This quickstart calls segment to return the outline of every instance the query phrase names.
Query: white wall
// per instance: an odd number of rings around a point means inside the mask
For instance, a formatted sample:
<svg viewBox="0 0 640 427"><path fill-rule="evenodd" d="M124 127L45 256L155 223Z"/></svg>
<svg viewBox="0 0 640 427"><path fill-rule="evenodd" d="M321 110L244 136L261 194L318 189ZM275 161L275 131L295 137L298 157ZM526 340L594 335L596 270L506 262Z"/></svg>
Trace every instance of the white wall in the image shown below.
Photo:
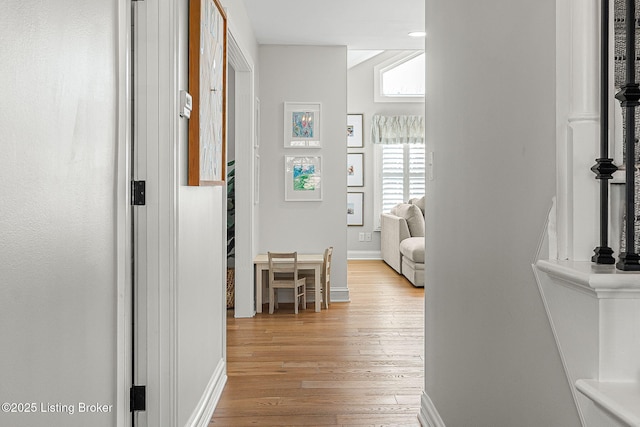
<svg viewBox="0 0 640 427"><path fill-rule="evenodd" d="M226 314L226 186L206 187L187 187L188 161L188 120L179 120L178 197L178 250L177 314L178 336L177 373L178 425L184 425L198 404L218 365L224 361L226 328L225 318ZM179 57L178 82L180 89L188 89L188 2L180 2Z"/></svg>
<svg viewBox="0 0 640 427"><path fill-rule="evenodd" d="M479 3L457 0L443 2L427 1L426 13L427 47L427 149L435 153L434 181L428 181L427 228L431 230L427 238L425 334L426 392L448 426L576 426L580 424L531 268L555 190L555 38L555 2L551 0L493 0Z"/></svg>
<svg viewBox="0 0 640 427"><path fill-rule="evenodd" d="M259 252L296 250L300 253L321 253L328 246L334 246L331 275L333 300L348 298L346 255L346 149L345 137L347 105L346 47L288 46L265 45L260 47L261 146L259 246ZM322 149L283 149L283 105L285 101L294 102L322 102ZM319 202L284 202L284 155L321 155L323 172L323 200Z"/></svg>
<svg viewBox="0 0 640 427"><path fill-rule="evenodd" d="M118 147L116 114L117 108L117 44L118 25L116 1L90 2L78 1L54 2L39 0L5 0L0 15L0 77L4 80L0 105L0 168L2 175L0 182L0 339L0 397L1 402L36 402L38 413L18 414L0 412L0 425L64 426L114 426L116 421L116 255L116 159ZM112 404L111 412L98 414L78 414L78 402ZM42 413L40 403L74 405L74 415Z"/></svg>
<svg viewBox="0 0 640 427"><path fill-rule="evenodd" d="M376 114L392 116L399 115L424 115L424 103L374 103L374 67L379 64L399 54L401 51L388 50L348 70L348 114L364 114L363 126L364 148L348 148L349 153L364 153L364 187L349 187L347 191L358 192L364 192L364 226L348 226L348 253L364 256L368 254L376 254L380 257L380 232L373 232L375 224L373 215L374 209L374 148L370 140L372 116ZM360 232L372 232L372 242L359 242L359 236Z"/></svg>
<svg viewBox="0 0 640 427"><path fill-rule="evenodd" d="M188 121L179 119L178 138L179 155L178 164L179 187L178 200L178 254L177 311L178 338L177 371L178 425L184 425L198 405L205 392L209 392L220 373L217 369L220 363L226 363L226 193L226 186L206 187L187 187L188 141ZM223 2L228 14L228 24L237 40L241 40L248 56L258 51L252 31L242 23L248 19L242 2ZM188 89L188 2L182 2L180 6L179 53L178 85L180 89Z"/></svg>

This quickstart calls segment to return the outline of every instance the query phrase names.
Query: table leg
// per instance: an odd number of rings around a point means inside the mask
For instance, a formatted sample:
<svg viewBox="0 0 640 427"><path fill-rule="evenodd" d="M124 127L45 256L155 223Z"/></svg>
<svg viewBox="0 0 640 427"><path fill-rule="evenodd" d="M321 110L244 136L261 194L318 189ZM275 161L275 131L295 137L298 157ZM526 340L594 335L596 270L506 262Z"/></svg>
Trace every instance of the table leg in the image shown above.
<svg viewBox="0 0 640 427"><path fill-rule="evenodd" d="M256 296L256 313L262 313L262 269L260 265L256 265L255 269L256 271L256 290L255 294Z"/></svg>

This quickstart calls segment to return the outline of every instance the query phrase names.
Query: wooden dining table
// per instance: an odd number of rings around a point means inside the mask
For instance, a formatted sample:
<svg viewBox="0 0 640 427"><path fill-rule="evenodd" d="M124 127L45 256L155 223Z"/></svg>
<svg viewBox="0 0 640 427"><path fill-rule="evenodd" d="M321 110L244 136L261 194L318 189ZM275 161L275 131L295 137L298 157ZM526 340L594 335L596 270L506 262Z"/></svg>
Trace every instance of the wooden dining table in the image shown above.
<svg viewBox="0 0 640 427"><path fill-rule="evenodd" d="M324 259L324 254L298 254L297 259L298 268L299 272L309 271L313 271L315 288L314 293L314 303L316 312L321 311L321 275ZM256 294L256 312L261 314L263 302L262 300L263 282L263 273L269 271L268 254L258 254L254 259Z"/></svg>

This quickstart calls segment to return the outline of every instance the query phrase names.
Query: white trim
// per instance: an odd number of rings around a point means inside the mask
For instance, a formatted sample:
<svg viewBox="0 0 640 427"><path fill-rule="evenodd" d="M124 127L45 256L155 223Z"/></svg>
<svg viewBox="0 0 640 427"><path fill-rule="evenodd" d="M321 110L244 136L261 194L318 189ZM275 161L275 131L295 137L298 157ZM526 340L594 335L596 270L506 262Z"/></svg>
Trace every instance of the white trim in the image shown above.
<svg viewBox="0 0 640 427"><path fill-rule="evenodd" d="M608 299L612 298L621 299L640 299L640 275L633 272L625 272L617 270L614 265L598 265L594 264L589 261L582 262L541 260L536 263L536 267L553 277L565 283L569 283L583 291L591 295L596 294L599 299Z"/></svg>
<svg viewBox="0 0 640 427"><path fill-rule="evenodd" d="M255 176L255 154L259 148L255 146L255 139L258 132L254 129L255 123L254 117L255 109L254 66L248 54L239 44L231 28L228 32L228 56L229 64L235 71L236 82L235 91L235 133L236 137L235 146L235 161L236 173L235 177L236 201L235 296L234 316L242 318L253 317L255 313L253 278L253 259L257 253L254 249L255 232L254 234L255 212L254 196L256 183ZM245 119L239 121L240 116Z"/></svg>
<svg viewBox="0 0 640 427"><path fill-rule="evenodd" d="M399 65L424 53L424 50L406 50L401 52L389 59L375 66L373 71L374 73L374 102L379 103L387 103L391 102L398 103L425 103L425 96L386 96L382 94L381 77L382 73L396 65Z"/></svg>
<svg viewBox="0 0 640 427"><path fill-rule="evenodd" d="M555 261L540 260L533 265L534 273L570 389L583 426L593 421L593 414L577 391L592 399L605 413L626 421L638 417L634 425L640 425L640 412L636 409L640 400L640 388L636 382L638 345L634 339L638 331L637 309L640 298L640 275L617 271L614 266L599 266L589 262ZM578 293L559 292L559 286L565 287ZM579 378L597 378L602 381L581 380ZM576 334L576 328L583 330Z"/></svg>
<svg viewBox="0 0 640 427"><path fill-rule="evenodd" d="M347 260L383 260L381 251L364 251L352 250L347 252Z"/></svg>
<svg viewBox="0 0 640 427"><path fill-rule="evenodd" d="M185 426L194 427L207 427L210 422L227 380L226 369L226 361L220 360L203 393L201 398Z"/></svg>
<svg viewBox="0 0 640 427"><path fill-rule="evenodd" d="M446 427L435 406L428 395L423 391L421 399L421 406L420 411L418 415L418 419L422 427Z"/></svg>
<svg viewBox="0 0 640 427"><path fill-rule="evenodd" d="M349 288L345 286L339 287L332 285L330 291L330 300L332 303L343 302L350 302L350 297Z"/></svg>
<svg viewBox="0 0 640 427"><path fill-rule="evenodd" d="M169 412L171 425L178 425L178 408L179 350L178 336L179 326L178 312L179 290L178 282L179 268L178 260L179 222L179 191L180 183L179 170L179 151L180 132L179 121L182 120L177 112L177 107L180 102L180 85L178 81L180 61L179 55L180 13L180 2L171 1L165 6L169 10L166 15L161 13L159 22L160 36L165 35L169 39L165 42L160 41L160 46L169 46L166 71L168 71L166 77L161 74L160 87L164 78L168 85L169 89L165 94L166 98L160 97L162 108L160 112L161 117L166 117L166 135L170 135L169 140L165 142L167 148L166 153L166 162L160 164L167 166L165 187L167 191L166 212L168 225L167 247L169 262L165 266L169 282L167 287L169 295L167 303L169 309L165 316L165 320L170 326L167 335L168 347L166 364L169 368L169 374L165 384L168 388L167 401L170 405ZM170 29L166 32L162 32L166 28Z"/></svg>
<svg viewBox="0 0 640 427"><path fill-rule="evenodd" d="M118 108L117 112L116 205L116 284L117 288L116 317L116 425L122 427L127 427L131 425L129 402L129 391L132 384L131 373L132 366L131 353L132 326L131 317L131 283L132 279L131 262L132 250L131 245L132 219L129 186L131 167L130 151L131 145L131 97L130 88L131 24L130 3L125 0L119 0L117 5L118 21L117 59L118 63L117 98Z"/></svg>
<svg viewBox="0 0 640 427"><path fill-rule="evenodd" d="M640 426L640 388L637 382L631 382L627 383L621 382L601 382L593 380L586 380L582 379L576 381L576 388L583 394L594 402L609 415L621 421L630 426Z"/></svg>
<svg viewBox="0 0 640 427"><path fill-rule="evenodd" d="M586 425L585 417L577 395L576 390L573 386L566 355L563 349L556 325L549 306L549 301L540 278L539 271L544 271L537 264L532 265L533 271L543 304L552 332L554 339L561 361L566 379L579 417L582 425ZM572 286L568 284L571 282L562 280L558 282L572 289L588 294L590 293L579 286Z"/></svg>
<svg viewBox="0 0 640 427"><path fill-rule="evenodd" d="M382 199L382 149L380 144L374 144L372 151L373 151L373 198L372 221L374 231L381 231Z"/></svg>
<svg viewBox="0 0 640 427"><path fill-rule="evenodd" d="M556 112L557 132L556 136L557 194L557 214L558 258L588 262L593 254L593 250L598 244L598 222L597 217L598 185L590 169L598 155L599 137L599 123L598 38L597 26L599 9L595 0L561 0L556 2Z"/></svg>

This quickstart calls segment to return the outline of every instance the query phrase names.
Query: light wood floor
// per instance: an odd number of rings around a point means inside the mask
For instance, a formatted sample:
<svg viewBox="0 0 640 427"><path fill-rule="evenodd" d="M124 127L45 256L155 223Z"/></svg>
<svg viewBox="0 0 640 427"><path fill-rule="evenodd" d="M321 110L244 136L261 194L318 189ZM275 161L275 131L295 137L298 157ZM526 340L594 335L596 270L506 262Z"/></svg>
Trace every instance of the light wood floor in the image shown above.
<svg viewBox="0 0 640 427"><path fill-rule="evenodd" d="M416 288L381 261L350 261L348 265L348 280L351 297L350 303L333 303L328 310L316 313L310 304L296 316L293 312L293 304L284 304L271 316L267 311L249 319L234 319L229 309L227 330L228 382L209 425L216 426L419 426L417 419L423 385L424 289Z"/></svg>

